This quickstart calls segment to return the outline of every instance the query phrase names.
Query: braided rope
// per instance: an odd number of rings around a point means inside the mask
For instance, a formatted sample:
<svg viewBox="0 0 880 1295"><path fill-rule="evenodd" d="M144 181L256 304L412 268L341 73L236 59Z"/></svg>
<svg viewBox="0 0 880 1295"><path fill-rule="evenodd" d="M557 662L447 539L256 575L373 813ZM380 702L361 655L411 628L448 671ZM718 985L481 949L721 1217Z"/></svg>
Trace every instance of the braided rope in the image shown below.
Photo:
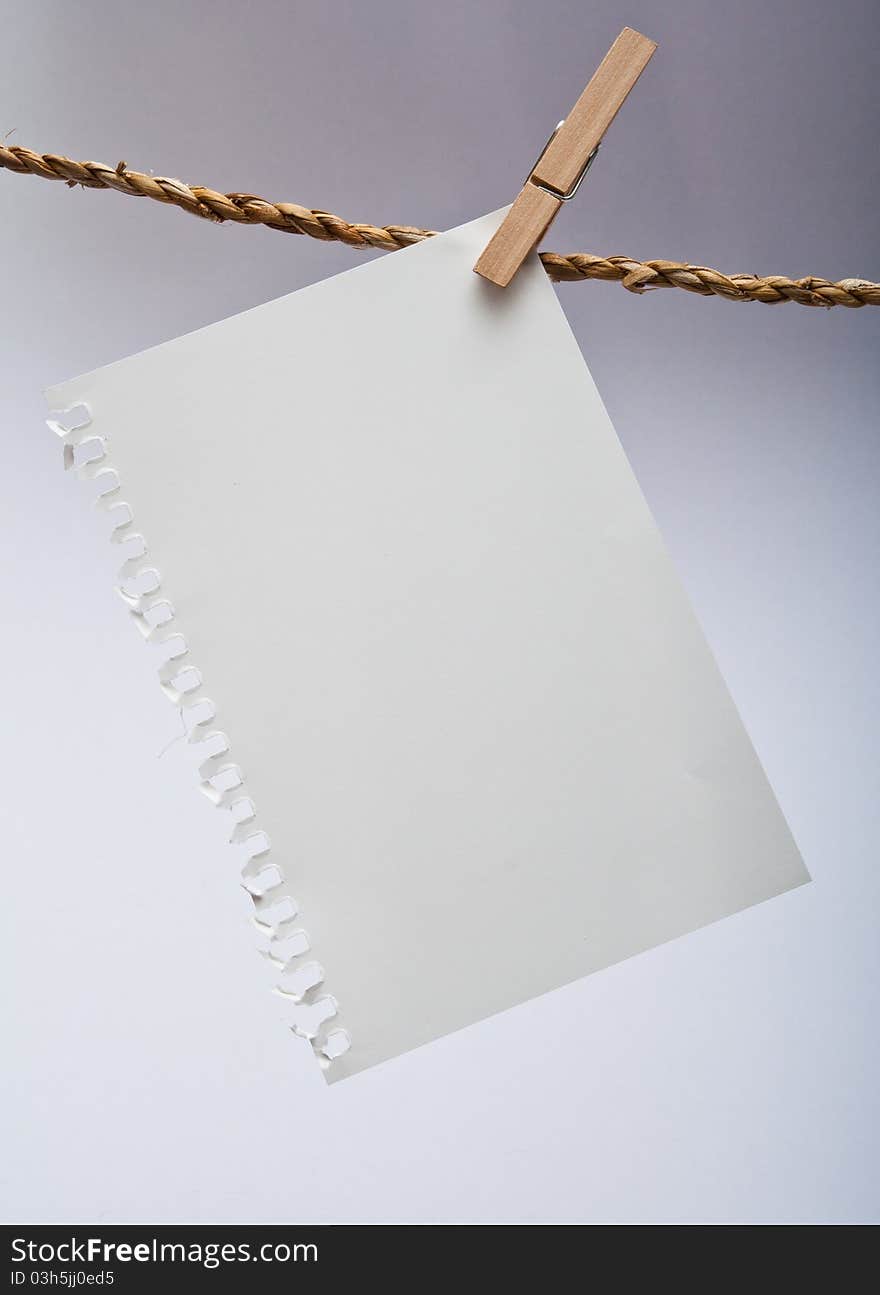
<svg viewBox="0 0 880 1295"><path fill-rule="evenodd" d="M337 240L350 246L396 250L433 236L436 231L400 225L382 226L348 222L341 217L288 202L274 202L246 193L225 193L173 179L131 171L123 161L114 167L92 161L78 162L59 155L37 153L25 147L0 145L0 168L89 188L108 189L173 205L196 216L216 222L253 224L327 241ZM620 282L628 291L639 293L669 286L704 296L719 296L732 301L759 301L770 305L792 301L808 306L858 308L867 305L880 306L880 284L860 279L846 279L836 282L812 276L795 280L780 275L724 274L708 267L663 260L639 261L623 256L541 253L541 261L552 280L570 282L592 279Z"/></svg>

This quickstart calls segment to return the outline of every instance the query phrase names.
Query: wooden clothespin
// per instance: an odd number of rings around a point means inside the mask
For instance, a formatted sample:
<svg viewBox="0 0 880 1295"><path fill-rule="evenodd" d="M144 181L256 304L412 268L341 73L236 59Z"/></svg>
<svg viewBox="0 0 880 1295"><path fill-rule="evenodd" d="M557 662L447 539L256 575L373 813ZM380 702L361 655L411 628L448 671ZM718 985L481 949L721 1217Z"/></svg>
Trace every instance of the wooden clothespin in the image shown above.
<svg viewBox="0 0 880 1295"><path fill-rule="evenodd" d="M508 285L525 259L542 238L563 203L573 197L597 151L602 138L655 51L656 43L630 28L624 28L613 44L567 118L559 124L502 223L474 266L476 273L502 287Z"/></svg>

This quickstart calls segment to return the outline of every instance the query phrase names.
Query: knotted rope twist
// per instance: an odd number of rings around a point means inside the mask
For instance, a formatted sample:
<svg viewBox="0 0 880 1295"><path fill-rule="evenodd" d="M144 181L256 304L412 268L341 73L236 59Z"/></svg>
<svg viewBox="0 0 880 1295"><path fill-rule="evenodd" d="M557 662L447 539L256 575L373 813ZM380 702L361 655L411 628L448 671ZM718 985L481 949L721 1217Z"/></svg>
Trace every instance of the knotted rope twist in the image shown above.
<svg viewBox="0 0 880 1295"><path fill-rule="evenodd" d="M92 161L78 162L60 155L37 153L24 147L0 145L0 168L88 188L107 189L180 207L192 215L218 223L229 221L255 225L356 247L396 250L434 236L437 231L402 225L379 226L349 222L337 215L287 202L273 202L250 193L223 193L201 186L191 186L177 179L155 176L132 170L122 161L115 167ZM664 260L640 261L624 256L603 257L584 253L564 255L548 252L539 255L550 278L564 283L591 279L620 282L629 292L640 293L668 286L703 296L717 296L733 301L758 301L769 305L792 301L805 306L855 308L880 305L880 284L861 279L846 279L835 282L813 276L793 280L781 275L723 274L709 267Z"/></svg>

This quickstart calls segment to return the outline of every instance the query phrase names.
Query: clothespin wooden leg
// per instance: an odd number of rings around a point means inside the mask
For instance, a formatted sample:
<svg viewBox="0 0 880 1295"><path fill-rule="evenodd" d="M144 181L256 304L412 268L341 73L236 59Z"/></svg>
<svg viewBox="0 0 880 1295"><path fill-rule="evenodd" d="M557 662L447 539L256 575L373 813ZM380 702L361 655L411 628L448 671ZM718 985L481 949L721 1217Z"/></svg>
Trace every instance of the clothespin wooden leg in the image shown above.
<svg viewBox="0 0 880 1295"><path fill-rule="evenodd" d="M502 287L507 286L525 259L543 237L563 202L573 197L605 133L656 49L655 42L629 28L624 28L610 49L569 115L553 135L502 223L474 266L476 273Z"/></svg>

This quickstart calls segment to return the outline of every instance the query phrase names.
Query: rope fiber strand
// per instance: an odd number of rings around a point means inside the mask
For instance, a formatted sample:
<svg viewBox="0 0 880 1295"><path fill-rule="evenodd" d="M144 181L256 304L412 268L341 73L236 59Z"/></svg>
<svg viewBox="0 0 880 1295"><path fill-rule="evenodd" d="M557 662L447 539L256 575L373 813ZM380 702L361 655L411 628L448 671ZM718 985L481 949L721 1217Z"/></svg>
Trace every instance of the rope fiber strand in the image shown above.
<svg viewBox="0 0 880 1295"><path fill-rule="evenodd" d="M229 221L255 225L357 247L396 250L434 236L436 231L401 225L380 226L349 222L336 215L289 202L275 202L247 193L223 193L200 186L191 186L179 180L131 171L123 161L114 167L92 161L78 162L56 154L40 154L24 147L0 145L0 167L19 175L28 174L87 188L110 189L132 196L141 196L178 207L198 217L218 223ZM724 274L708 267L664 260L638 261L619 255L604 257L582 253L563 255L546 251L539 256L552 281L572 282L590 279L619 282L629 291L637 293L670 286L703 296L719 296L732 301L758 301L769 305L792 301L805 306L855 308L880 305L880 284L860 279L846 279L835 282L813 276L794 280L780 275Z"/></svg>

